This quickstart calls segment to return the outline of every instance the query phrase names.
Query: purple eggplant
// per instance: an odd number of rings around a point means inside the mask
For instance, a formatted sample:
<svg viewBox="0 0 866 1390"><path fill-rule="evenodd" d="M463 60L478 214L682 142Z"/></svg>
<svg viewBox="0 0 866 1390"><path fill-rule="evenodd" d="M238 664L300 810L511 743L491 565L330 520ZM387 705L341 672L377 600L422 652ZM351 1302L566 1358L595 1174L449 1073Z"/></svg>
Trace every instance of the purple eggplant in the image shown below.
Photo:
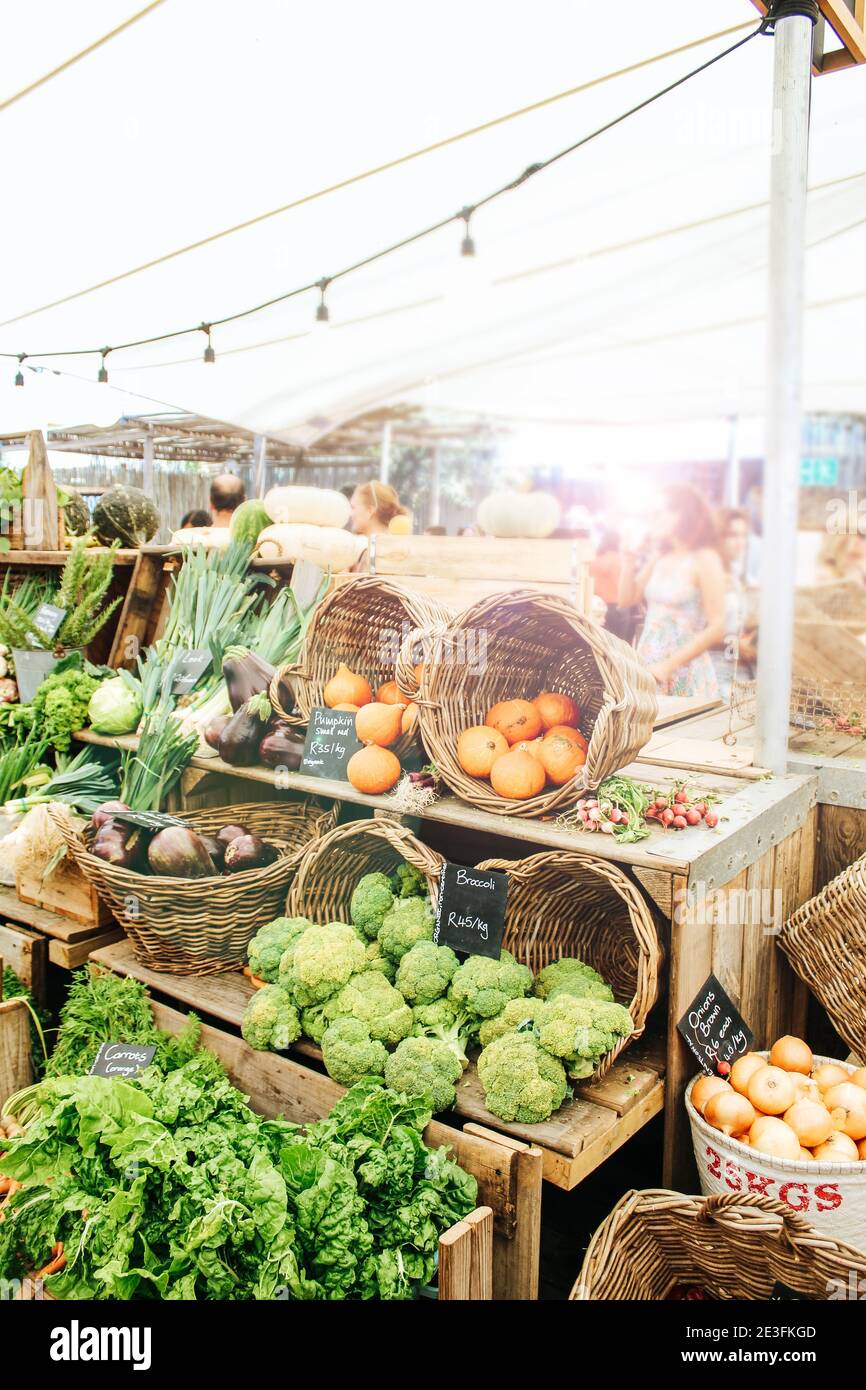
<svg viewBox="0 0 866 1390"><path fill-rule="evenodd" d="M284 767L291 771L297 770L300 765L304 748L304 739L297 736L288 724L283 721L277 721L262 740L259 749L259 757L261 762L272 768Z"/></svg>
<svg viewBox="0 0 866 1390"><path fill-rule="evenodd" d="M267 692L275 671L274 667L253 653L248 653L242 657L224 659L222 669L232 709L236 713L254 696Z"/></svg>
<svg viewBox="0 0 866 1390"><path fill-rule="evenodd" d="M216 871L206 844L198 834L184 826L168 826L153 837L148 849L148 861L153 872L161 876L193 879L213 876Z"/></svg>
<svg viewBox="0 0 866 1390"><path fill-rule="evenodd" d="M215 836L203 833L199 837L205 845L207 849L214 867L218 871L222 870L226 845Z"/></svg>
<svg viewBox="0 0 866 1390"><path fill-rule="evenodd" d="M113 866L137 872L142 871L146 868L149 836L142 829L118 820L108 819L98 829L92 843L91 850L94 856Z"/></svg>
<svg viewBox="0 0 866 1390"><path fill-rule="evenodd" d="M213 749L218 750L220 737L224 729L229 722L232 716L228 715L218 715L211 719L204 731L205 742Z"/></svg>
<svg viewBox="0 0 866 1390"><path fill-rule="evenodd" d="M246 828L236 824L227 824L218 831L215 838L222 846L224 855L226 849L231 841L241 836L245 836L251 833Z"/></svg>
<svg viewBox="0 0 866 1390"><path fill-rule="evenodd" d="M230 873L261 867L271 861L270 852L273 847L266 845L257 835L247 834L233 839L227 847L225 853L225 870Z"/></svg>

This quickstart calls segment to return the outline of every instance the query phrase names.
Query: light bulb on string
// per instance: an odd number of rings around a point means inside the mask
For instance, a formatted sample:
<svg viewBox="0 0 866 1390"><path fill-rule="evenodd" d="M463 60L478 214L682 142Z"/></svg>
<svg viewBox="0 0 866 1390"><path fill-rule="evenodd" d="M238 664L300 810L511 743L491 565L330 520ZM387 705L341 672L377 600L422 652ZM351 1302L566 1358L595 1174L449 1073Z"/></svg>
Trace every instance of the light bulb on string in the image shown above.
<svg viewBox="0 0 866 1390"><path fill-rule="evenodd" d="M471 222L475 209L466 205L457 216L464 223L464 230L456 259L449 258L445 271L443 290L449 311L469 314L475 302L488 288L488 275L489 267L485 267L477 252L477 245L472 231Z"/></svg>
<svg viewBox="0 0 866 1390"><path fill-rule="evenodd" d="M108 384L108 374L106 366L106 359L108 354L112 349L106 348L101 351L101 364L97 378L98 383L103 384Z"/></svg>
<svg viewBox="0 0 866 1390"><path fill-rule="evenodd" d="M17 387L24 387L24 378L22 369L23 363L26 357L26 354L19 354L18 359L18 368L14 380L14 385Z"/></svg>
<svg viewBox="0 0 866 1390"><path fill-rule="evenodd" d="M320 332L328 328L330 323L329 307L326 302L326 293L331 282L330 277L324 277L316 283L320 293L320 300L316 308L314 324L315 331Z"/></svg>
<svg viewBox="0 0 866 1390"><path fill-rule="evenodd" d="M211 324L201 323L201 331L207 335L207 343L203 355L203 360L205 364L215 364L215 352L212 345L211 332Z"/></svg>

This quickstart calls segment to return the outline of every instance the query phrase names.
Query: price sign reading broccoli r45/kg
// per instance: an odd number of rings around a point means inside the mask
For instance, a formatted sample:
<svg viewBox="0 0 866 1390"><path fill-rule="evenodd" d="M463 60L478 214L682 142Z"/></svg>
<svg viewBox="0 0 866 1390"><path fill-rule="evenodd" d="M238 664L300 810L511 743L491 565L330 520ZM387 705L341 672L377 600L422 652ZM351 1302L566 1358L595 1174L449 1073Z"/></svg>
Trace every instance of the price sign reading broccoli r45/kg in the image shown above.
<svg viewBox="0 0 866 1390"><path fill-rule="evenodd" d="M142 1045L131 1043L102 1043L90 1071L90 1075L108 1077L134 1078L152 1062L156 1049L155 1045Z"/></svg>
<svg viewBox="0 0 866 1390"><path fill-rule="evenodd" d="M749 1050L753 1037L752 1032L716 977L712 972L678 1024L678 1029L706 1074L725 1074L731 1063L739 1056Z"/></svg>
<svg viewBox="0 0 866 1390"><path fill-rule="evenodd" d="M434 936L435 944L450 946L454 951L499 958L504 930L507 895L507 877L504 873L445 863L442 871Z"/></svg>
<svg viewBox="0 0 866 1390"><path fill-rule="evenodd" d="M311 712L300 769L301 773L311 776L337 780L346 780L346 766L349 760L362 746L355 733L355 717L351 711L340 711L323 708L315 708Z"/></svg>

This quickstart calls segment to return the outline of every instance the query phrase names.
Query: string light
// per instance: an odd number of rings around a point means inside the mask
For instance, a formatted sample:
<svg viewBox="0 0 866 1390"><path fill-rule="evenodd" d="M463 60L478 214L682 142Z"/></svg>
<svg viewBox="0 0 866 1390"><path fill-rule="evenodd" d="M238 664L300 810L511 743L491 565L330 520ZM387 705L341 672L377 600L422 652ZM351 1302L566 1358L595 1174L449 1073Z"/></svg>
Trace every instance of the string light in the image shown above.
<svg viewBox="0 0 866 1390"><path fill-rule="evenodd" d="M17 387L24 387L24 378L22 370L22 366L27 354L19 354L18 359L19 366L14 379L14 385Z"/></svg>
<svg viewBox="0 0 866 1390"><path fill-rule="evenodd" d="M786 0L772 0L768 14L753 31L716 55L622 113L543 160L529 165L515 178L469 205L351 264L329 276L278 295L262 303L209 322L119 344L112 348L96 349L92 347L24 354L0 351L0 357L20 361L14 384L24 385L20 365L24 359L84 356L99 352L103 361L98 376L99 383L108 383L105 360L109 352L145 346L182 337L198 331L206 331L209 336L203 359L207 364L216 361L209 335L211 328L242 320L273 306L318 289L321 297L315 315L316 326L327 326L330 317L325 298L327 289L334 281L373 264L459 221L464 221L464 234L461 245L461 258L475 258L476 248L470 230L470 219L477 210L518 189L534 177L646 108L729 56L759 36L770 32L779 7Z"/></svg>

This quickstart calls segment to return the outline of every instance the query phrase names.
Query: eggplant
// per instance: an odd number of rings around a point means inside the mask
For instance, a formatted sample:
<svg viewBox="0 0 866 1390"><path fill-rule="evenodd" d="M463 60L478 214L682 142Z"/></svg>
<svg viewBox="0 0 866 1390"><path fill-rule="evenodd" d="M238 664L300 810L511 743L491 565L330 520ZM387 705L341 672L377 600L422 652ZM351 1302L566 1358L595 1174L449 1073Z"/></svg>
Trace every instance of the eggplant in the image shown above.
<svg viewBox="0 0 866 1390"><path fill-rule="evenodd" d="M262 740L259 749L260 761L271 768L284 767L291 771L297 770L300 765L304 749L304 739L297 736L288 724L283 721L277 721Z"/></svg>
<svg viewBox="0 0 866 1390"><path fill-rule="evenodd" d="M219 872L223 867L225 848L225 844L216 837L208 834L201 834L200 837L207 849L214 866Z"/></svg>
<svg viewBox="0 0 866 1390"><path fill-rule="evenodd" d="M252 697L268 690L276 668L251 652L240 658L225 658L222 667L230 702L233 712L237 713Z"/></svg>
<svg viewBox="0 0 866 1390"><path fill-rule="evenodd" d="M229 722L232 716L228 715L218 715L211 719L204 731L204 738L209 747L214 749L218 749L220 737L224 729Z"/></svg>
<svg viewBox="0 0 866 1390"><path fill-rule="evenodd" d="M263 720L245 704L231 717L221 733L218 744L219 757L226 763L233 766L253 766L259 762L259 746L268 726L269 719Z"/></svg>
<svg viewBox="0 0 866 1390"><path fill-rule="evenodd" d="M216 840L222 847L224 855L226 849L231 841L241 836L246 836L251 833L244 827L234 824L230 824L221 828L217 833Z"/></svg>
<svg viewBox="0 0 866 1390"><path fill-rule="evenodd" d="M101 828L106 822L110 820L114 812L123 811L128 811L131 809L127 804L117 800L109 800L98 806L92 815L91 822L92 827L97 830Z"/></svg>
<svg viewBox="0 0 866 1390"><path fill-rule="evenodd" d="M214 876L216 871L206 844L198 834L184 826L169 826L157 833L153 838L148 849L148 861L154 873L163 876L190 879Z"/></svg>
<svg viewBox="0 0 866 1390"><path fill-rule="evenodd" d="M114 866L137 872L144 871L147 862L148 836L141 828L110 818L102 823L95 836L91 848L93 855Z"/></svg>
<svg viewBox="0 0 866 1390"><path fill-rule="evenodd" d="M268 862L272 862L269 857L269 853L272 848L264 843L259 837L252 833L234 838L227 847L225 853L225 870L231 873L261 867Z"/></svg>

